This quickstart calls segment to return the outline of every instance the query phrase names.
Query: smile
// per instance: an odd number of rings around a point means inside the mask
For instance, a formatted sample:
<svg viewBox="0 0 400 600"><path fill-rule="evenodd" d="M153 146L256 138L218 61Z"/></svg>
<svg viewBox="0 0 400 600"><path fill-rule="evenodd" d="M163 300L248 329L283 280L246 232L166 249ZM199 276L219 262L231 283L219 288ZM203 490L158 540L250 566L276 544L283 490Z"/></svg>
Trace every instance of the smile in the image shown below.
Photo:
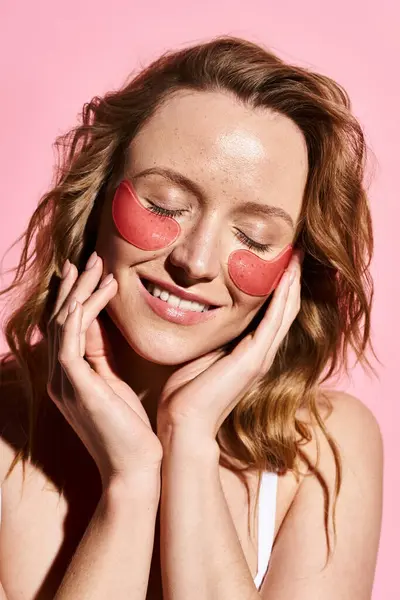
<svg viewBox="0 0 400 600"><path fill-rule="evenodd" d="M171 293L166 290L159 287L153 283L144 281L145 288L155 297L163 301L176 308L182 308L180 309L196 312L204 312L209 311L210 305L205 305L198 302L193 302L189 301Z"/></svg>
<svg viewBox="0 0 400 600"><path fill-rule="evenodd" d="M211 305L206 305L196 301L192 301L174 294L143 278L138 277L139 291L145 302L152 311L164 320L177 324L189 326L205 322L214 318L219 312L219 308Z"/></svg>

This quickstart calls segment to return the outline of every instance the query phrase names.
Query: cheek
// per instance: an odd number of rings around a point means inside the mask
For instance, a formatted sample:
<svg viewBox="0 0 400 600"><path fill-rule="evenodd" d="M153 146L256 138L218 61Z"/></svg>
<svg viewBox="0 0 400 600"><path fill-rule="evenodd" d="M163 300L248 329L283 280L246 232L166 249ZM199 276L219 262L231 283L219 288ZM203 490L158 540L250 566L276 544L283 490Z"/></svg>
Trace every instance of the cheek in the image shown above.
<svg viewBox="0 0 400 600"><path fill-rule="evenodd" d="M180 232L180 226L173 218L166 216L160 216L152 213L143 206L138 199L132 186L127 180L123 180L119 185L114 196L112 206L112 214L115 225L120 234L126 241L140 249L152 251L167 247L176 240Z"/></svg>
<svg viewBox="0 0 400 600"><path fill-rule="evenodd" d="M275 289L283 272L289 263L293 252L293 245L288 245L279 255L272 260L268 261L262 259L249 250L237 250L231 253L228 260L228 270L230 277L235 285L243 292L252 296L267 296Z"/></svg>

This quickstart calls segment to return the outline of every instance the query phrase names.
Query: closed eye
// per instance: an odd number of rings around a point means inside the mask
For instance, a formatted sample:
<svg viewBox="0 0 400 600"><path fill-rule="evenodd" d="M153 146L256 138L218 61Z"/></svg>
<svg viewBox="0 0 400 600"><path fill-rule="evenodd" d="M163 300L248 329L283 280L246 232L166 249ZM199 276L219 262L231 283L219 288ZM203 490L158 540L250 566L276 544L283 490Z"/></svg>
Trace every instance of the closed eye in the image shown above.
<svg viewBox="0 0 400 600"><path fill-rule="evenodd" d="M271 250L272 246L271 244L260 244L256 242L247 236L241 231L237 230L236 234L235 232L236 237L250 249L253 249L258 251L259 252L263 253L267 252Z"/></svg>
<svg viewBox="0 0 400 600"><path fill-rule="evenodd" d="M271 244L260 244L256 242L247 236L241 231L237 229L235 236L244 244L250 249L256 250L261 253L267 252L271 250L272 246ZM159 206L147 200L149 202L149 206L147 208L149 211L160 216L174 217L181 216L185 211L184 209L174 210L169 210Z"/></svg>
<svg viewBox="0 0 400 600"><path fill-rule="evenodd" d="M146 208L151 212L152 212L160 216L164 216L175 217L180 216L186 211L182 209L176 210L171 210L165 209L159 206L154 204L147 200L150 205Z"/></svg>

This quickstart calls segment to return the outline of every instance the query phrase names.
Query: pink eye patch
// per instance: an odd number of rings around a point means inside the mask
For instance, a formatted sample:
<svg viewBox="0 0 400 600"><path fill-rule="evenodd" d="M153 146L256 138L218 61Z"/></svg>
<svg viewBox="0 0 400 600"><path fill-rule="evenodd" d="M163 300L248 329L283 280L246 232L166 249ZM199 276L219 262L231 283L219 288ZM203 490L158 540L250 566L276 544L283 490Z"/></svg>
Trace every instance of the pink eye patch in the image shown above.
<svg viewBox="0 0 400 600"><path fill-rule="evenodd" d="M181 232L180 224L171 217L158 215L148 210L141 204L131 183L127 180L122 180L115 193L112 204L112 215L117 230L124 239L139 249L151 251L167 247L175 241ZM289 263L293 250L292 245L288 245L277 257L268 261L262 259L249 250L236 250L229 255L228 264L228 272L235 285L246 294L254 296L266 296L274 290L283 272Z"/></svg>
<svg viewBox="0 0 400 600"><path fill-rule="evenodd" d="M142 250L157 250L166 247L176 240L180 232L180 226L176 220L168 216L161 216L151 212L144 207L140 202L131 183L127 180L123 180L119 185L115 193L112 204L112 214L115 225L121 236L128 242Z"/></svg>
<svg viewBox="0 0 400 600"><path fill-rule="evenodd" d="M264 260L259 257L249 250L236 250L229 255L228 264L228 271L231 278L234 283L240 290L249 295L254 296L267 296L274 290L278 283L283 272L289 264L293 251L293 247L290 243L287 247L282 250L278 256L271 260Z"/></svg>

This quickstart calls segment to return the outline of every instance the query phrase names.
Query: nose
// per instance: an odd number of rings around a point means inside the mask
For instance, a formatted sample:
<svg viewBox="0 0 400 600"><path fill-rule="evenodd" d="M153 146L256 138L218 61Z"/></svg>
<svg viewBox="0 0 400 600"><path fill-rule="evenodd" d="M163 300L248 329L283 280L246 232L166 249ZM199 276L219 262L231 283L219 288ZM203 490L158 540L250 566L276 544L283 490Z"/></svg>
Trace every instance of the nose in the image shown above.
<svg viewBox="0 0 400 600"><path fill-rule="evenodd" d="M212 215L207 219L205 218L199 221L191 230L186 233L181 233L181 238L178 243L172 250L169 256L169 261L174 273L175 278L179 279L187 284L203 281L210 281L216 278L220 271L220 234L218 225L216 220Z"/></svg>

